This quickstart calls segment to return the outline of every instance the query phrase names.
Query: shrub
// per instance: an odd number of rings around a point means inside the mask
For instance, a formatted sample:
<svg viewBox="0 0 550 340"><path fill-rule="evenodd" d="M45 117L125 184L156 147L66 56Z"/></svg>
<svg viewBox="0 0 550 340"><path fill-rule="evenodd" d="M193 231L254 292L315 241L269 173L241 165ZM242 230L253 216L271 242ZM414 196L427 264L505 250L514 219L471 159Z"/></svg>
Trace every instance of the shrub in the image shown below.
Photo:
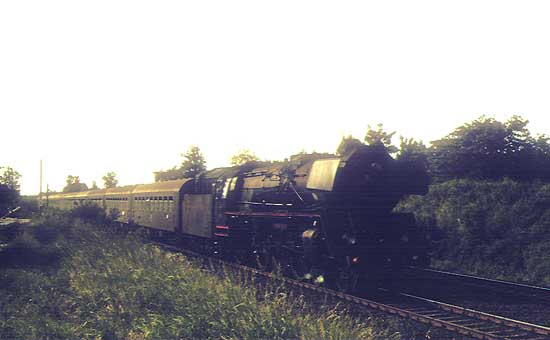
<svg viewBox="0 0 550 340"><path fill-rule="evenodd" d="M523 183L504 179L499 181L453 180L431 186L428 194L423 197L411 197L401 203L398 209L414 212L420 225L427 227L432 233L432 242L434 265L440 268L520 281L528 281L539 284L549 284L550 269L545 260L544 250L550 248L550 198L550 186L539 182Z"/></svg>

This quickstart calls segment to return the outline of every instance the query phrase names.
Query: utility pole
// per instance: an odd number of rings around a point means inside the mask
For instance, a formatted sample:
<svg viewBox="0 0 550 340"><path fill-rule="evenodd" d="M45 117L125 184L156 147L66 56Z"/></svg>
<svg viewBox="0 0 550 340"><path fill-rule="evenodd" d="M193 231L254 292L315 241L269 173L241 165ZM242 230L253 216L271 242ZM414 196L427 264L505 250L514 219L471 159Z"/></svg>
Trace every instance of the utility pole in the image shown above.
<svg viewBox="0 0 550 340"><path fill-rule="evenodd" d="M40 184L39 201L39 209L41 213L42 211L43 204L42 197L42 190L43 172L43 163L41 158L40 163Z"/></svg>

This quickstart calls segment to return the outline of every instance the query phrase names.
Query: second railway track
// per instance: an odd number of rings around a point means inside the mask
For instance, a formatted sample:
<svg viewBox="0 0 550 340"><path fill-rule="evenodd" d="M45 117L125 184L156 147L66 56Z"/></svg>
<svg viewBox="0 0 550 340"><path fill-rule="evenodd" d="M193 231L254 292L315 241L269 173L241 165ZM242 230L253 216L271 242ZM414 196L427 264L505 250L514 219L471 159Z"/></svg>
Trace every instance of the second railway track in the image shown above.
<svg viewBox="0 0 550 340"><path fill-rule="evenodd" d="M444 280L453 283L461 284L470 287L494 290L504 295L521 297L527 299L540 302L544 302L550 304L550 288L530 285L521 283L512 282L481 277L438 270L412 267L410 269L414 271L418 275L423 275L429 278Z"/></svg>

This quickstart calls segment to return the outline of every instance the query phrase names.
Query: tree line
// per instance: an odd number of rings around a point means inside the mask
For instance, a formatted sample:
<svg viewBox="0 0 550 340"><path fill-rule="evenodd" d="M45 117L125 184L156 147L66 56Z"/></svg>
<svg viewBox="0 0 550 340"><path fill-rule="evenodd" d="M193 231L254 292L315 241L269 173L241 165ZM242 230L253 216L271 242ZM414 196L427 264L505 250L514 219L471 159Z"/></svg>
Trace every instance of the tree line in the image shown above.
<svg viewBox="0 0 550 340"><path fill-rule="evenodd" d="M528 120L516 115L505 122L501 122L493 118L482 116L457 128L445 137L431 142L429 148L421 141L400 136L399 141L399 148L392 144L392 139L396 132L384 132L383 125L379 124L374 128L369 125L363 142L352 136L344 136L338 148L337 153L344 154L363 144L371 145L382 144L398 159L412 160L423 165L437 182L442 182L453 179L463 179L494 180L504 178L508 178L521 181L539 180L550 181L550 138L545 135L533 136L527 128Z"/></svg>
<svg viewBox="0 0 550 340"><path fill-rule="evenodd" d="M63 193L78 192L90 190L98 190L99 188L94 180L90 188L86 183L81 182L79 176L68 175L66 179L66 184L62 191ZM118 183L115 172L109 172L102 177L104 184L103 188L107 189L117 187Z"/></svg>
<svg viewBox="0 0 550 340"><path fill-rule="evenodd" d="M430 146L426 146L422 141L400 136L398 146L393 143L396 132L386 131L381 123L374 126L368 125L362 140L351 135L343 136L334 155L343 155L362 145L384 145L396 159L411 160L420 164L428 170L436 182L442 182L453 179L493 179L508 178L521 181L541 180L550 182L550 138L545 135L533 136L527 128L528 120L516 115L503 122L484 116L460 126L444 137L430 142ZM186 153L181 154L182 160L180 164L169 169L154 172L155 182L194 177L207 170L205 157L197 145L189 147ZM0 167L0 204L18 199L20 174L10 167ZM90 188L86 183L81 182L79 176L68 175L62 192L73 192L100 189L94 180ZM230 161L231 165L236 166L252 161L260 161L259 157L247 148L231 156ZM109 172L103 176L103 188L112 188L118 185L116 172Z"/></svg>
<svg viewBox="0 0 550 340"><path fill-rule="evenodd" d="M198 146L193 145L189 147L188 151L182 155L181 153L182 161L180 165L167 170L161 170L154 172L155 182L180 179L185 178L193 178L206 170L206 161L204 156ZM248 149L243 149L234 154L230 159L230 163L232 166L236 166L244 164L248 162L256 161L260 161L260 158L254 153Z"/></svg>
<svg viewBox="0 0 550 340"><path fill-rule="evenodd" d="M429 147L420 140L399 136L399 142L397 146L392 142L397 132L386 131L381 123L374 126L368 125L364 138L361 140L351 135L343 136L334 155L345 155L361 145L383 145L396 159L412 161L426 168L437 183L453 179L494 179L507 178L523 181L538 180L550 181L550 138L545 135L533 136L527 128L528 120L516 115L505 122L501 122L493 118L482 116L457 128L451 133L440 139L431 141ZM181 165L170 169L155 172L155 182L193 177L206 170L206 161L198 146L191 146L187 152L181 155L183 159ZM260 161L259 157L248 150L242 150L231 157L231 165L240 165L250 161Z"/></svg>

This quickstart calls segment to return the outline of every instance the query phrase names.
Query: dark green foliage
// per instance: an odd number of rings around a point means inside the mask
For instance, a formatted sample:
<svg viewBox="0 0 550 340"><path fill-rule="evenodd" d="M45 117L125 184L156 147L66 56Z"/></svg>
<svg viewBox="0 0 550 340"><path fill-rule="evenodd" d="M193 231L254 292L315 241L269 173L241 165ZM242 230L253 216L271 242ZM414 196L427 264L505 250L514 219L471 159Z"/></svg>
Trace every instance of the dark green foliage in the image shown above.
<svg viewBox="0 0 550 340"><path fill-rule="evenodd" d="M388 132L384 131L382 123L379 123L376 130L369 125L364 140L366 145L384 145L390 154L397 152L398 150L392 143L392 139L396 132Z"/></svg>
<svg viewBox="0 0 550 340"><path fill-rule="evenodd" d="M336 154L341 156L349 153L361 146L364 145L360 140L355 138L351 135L347 135L349 136L343 136L341 141L336 151Z"/></svg>
<svg viewBox="0 0 550 340"><path fill-rule="evenodd" d="M183 171L184 177L189 178L193 178L202 172L206 171L206 162L203 155L198 146L191 146L185 154L181 154L184 159L181 165Z"/></svg>
<svg viewBox="0 0 550 340"><path fill-rule="evenodd" d="M0 217L2 216L18 205L19 200L20 196L19 187L19 182L21 175L11 167L0 167Z"/></svg>
<svg viewBox="0 0 550 340"><path fill-rule="evenodd" d="M506 177L519 180L526 180L539 179L550 180L550 145L546 136L532 137L526 127L528 121L516 115L504 123L483 116L478 119L462 126L441 140L433 141L429 151L430 155L429 160L432 171L441 180L456 178L495 179Z"/></svg>
<svg viewBox="0 0 550 340"><path fill-rule="evenodd" d="M411 197L399 206L398 209L414 212L419 223L432 231L435 265L441 268L500 278L550 285L550 262L548 258L550 247L550 185L540 182L522 183L507 179L496 181L479 181L462 179L450 181L431 186L428 195L421 197Z"/></svg>
<svg viewBox="0 0 550 340"><path fill-rule="evenodd" d="M0 217L7 213L17 205L19 201L19 192L12 188L4 184L0 184Z"/></svg>
<svg viewBox="0 0 550 340"><path fill-rule="evenodd" d="M116 177L116 173L114 172L108 172L107 174L102 177L102 178L104 182L104 188L112 188L117 187L118 183L118 181Z"/></svg>
<svg viewBox="0 0 550 340"><path fill-rule="evenodd" d="M79 192L88 190L88 188L86 184L85 183L81 183L80 180L79 176L76 176L68 175L66 181L67 185L63 188L63 192L66 193L75 192Z"/></svg>
<svg viewBox="0 0 550 340"><path fill-rule="evenodd" d="M99 188L96 182L97 181L92 181L92 186L91 184L90 190L98 190Z"/></svg>
<svg viewBox="0 0 550 340"><path fill-rule="evenodd" d="M247 149L243 149L236 153L235 155L231 156L230 162L232 166L237 166L242 165L248 162L257 161L261 160L260 159L256 154L251 151Z"/></svg>
<svg viewBox="0 0 550 340"><path fill-rule="evenodd" d="M412 138L406 138L400 135L400 143L399 150L396 156L396 159L406 161L410 161L418 163L423 164L427 166L428 149L422 141L418 141Z"/></svg>
<svg viewBox="0 0 550 340"><path fill-rule="evenodd" d="M60 216L56 216L39 225L34 225L28 226L15 224L11 226L6 230L1 230L0 234L7 245L0 253L0 268L40 268L45 269L57 266L65 252L58 242L60 237L64 237L68 236L70 219Z"/></svg>
<svg viewBox="0 0 550 340"><path fill-rule="evenodd" d="M19 181L21 177L20 173L8 166L9 167L0 167L0 184L2 184L15 191L19 192Z"/></svg>
<svg viewBox="0 0 550 340"><path fill-rule="evenodd" d="M92 223L101 224L109 223L116 219L118 216L107 216L104 209L94 204L85 204L74 207L70 212L70 216L75 218L79 218L86 222ZM114 208L110 210L115 210Z"/></svg>
<svg viewBox="0 0 550 340"><path fill-rule="evenodd" d="M170 169L166 170L160 170L154 173L155 178L155 182L173 180L187 178L193 178L206 170L206 162L198 146L191 146L186 153L180 155L184 158L180 166L181 167L174 167Z"/></svg>
<svg viewBox="0 0 550 340"><path fill-rule="evenodd" d="M157 182L173 180L185 178L183 170L180 168L173 167L173 168L166 170L160 170L154 173L155 178L155 182Z"/></svg>

